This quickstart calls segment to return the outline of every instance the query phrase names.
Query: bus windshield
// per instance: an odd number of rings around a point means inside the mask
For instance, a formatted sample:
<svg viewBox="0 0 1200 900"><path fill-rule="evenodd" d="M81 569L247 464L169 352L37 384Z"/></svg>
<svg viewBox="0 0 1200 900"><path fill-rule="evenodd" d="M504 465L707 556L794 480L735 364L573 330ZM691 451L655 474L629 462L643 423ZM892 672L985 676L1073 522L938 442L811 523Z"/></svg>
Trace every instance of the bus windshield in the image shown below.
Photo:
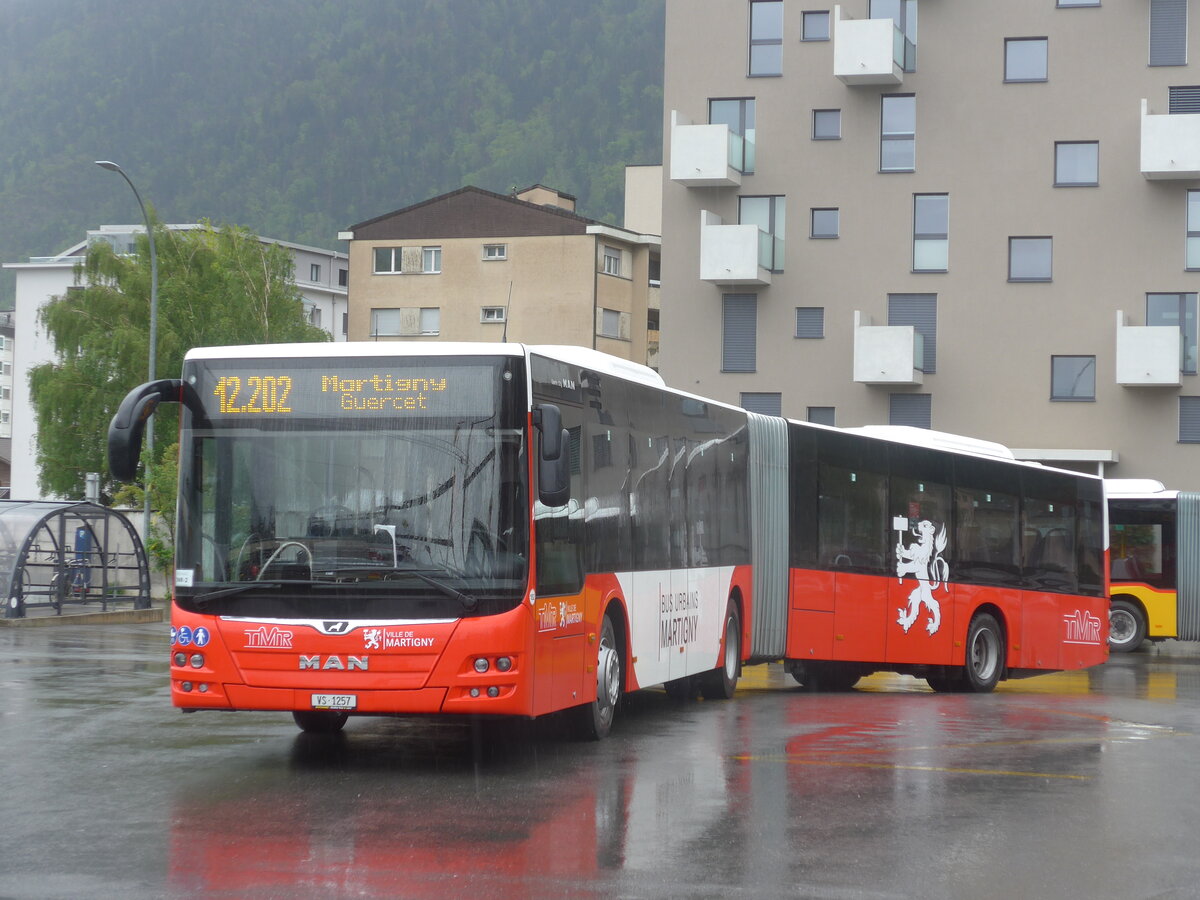
<svg viewBox="0 0 1200 900"><path fill-rule="evenodd" d="M521 602L527 579L528 540L523 379L518 358L384 358L190 361L183 378L200 402L182 412L179 528L175 580L177 602L186 609L240 616L328 618L444 618L501 611Z"/></svg>

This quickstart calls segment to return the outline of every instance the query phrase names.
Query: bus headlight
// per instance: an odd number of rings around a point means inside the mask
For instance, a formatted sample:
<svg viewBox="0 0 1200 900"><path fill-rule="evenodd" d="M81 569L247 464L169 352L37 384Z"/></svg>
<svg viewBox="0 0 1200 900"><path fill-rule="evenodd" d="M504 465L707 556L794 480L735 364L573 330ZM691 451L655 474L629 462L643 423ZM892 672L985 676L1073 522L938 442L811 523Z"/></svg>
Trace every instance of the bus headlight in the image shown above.
<svg viewBox="0 0 1200 900"><path fill-rule="evenodd" d="M198 669L204 667L204 656L201 654L193 654L190 659L190 663L192 667Z"/></svg>
<svg viewBox="0 0 1200 900"><path fill-rule="evenodd" d="M181 667L185 666L187 662L187 655L181 651L174 654L173 659L175 665Z"/></svg>
<svg viewBox="0 0 1200 900"><path fill-rule="evenodd" d="M501 672L508 672L512 667L512 659L503 655L496 660L496 667Z"/></svg>
<svg viewBox="0 0 1200 900"><path fill-rule="evenodd" d="M489 669L489 663L487 659L482 657L474 659L474 670L479 673L486 673Z"/></svg>

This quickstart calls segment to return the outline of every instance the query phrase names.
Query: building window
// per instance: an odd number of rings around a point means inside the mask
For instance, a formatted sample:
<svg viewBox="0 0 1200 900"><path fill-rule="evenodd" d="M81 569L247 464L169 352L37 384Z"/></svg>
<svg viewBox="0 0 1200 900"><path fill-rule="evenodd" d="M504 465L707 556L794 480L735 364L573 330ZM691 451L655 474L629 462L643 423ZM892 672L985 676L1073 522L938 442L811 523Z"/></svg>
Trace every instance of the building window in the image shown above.
<svg viewBox="0 0 1200 900"><path fill-rule="evenodd" d="M881 135L880 172L911 172L915 170L915 95L884 95L881 99Z"/></svg>
<svg viewBox="0 0 1200 900"><path fill-rule="evenodd" d="M765 415L781 416L781 394L766 392L742 392L740 396L740 405L748 411Z"/></svg>
<svg viewBox="0 0 1200 900"><path fill-rule="evenodd" d="M839 237L839 208L812 208L811 213L811 226L810 237L816 239L830 239Z"/></svg>
<svg viewBox="0 0 1200 900"><path fill-rule="evenodd" d="M1200 443L1200 397L1190 397L1184 396L1179 398L1179 443Z"/></svg>
<svg viewBox="0 0 1200 900"><path fill-rule="evenodd" d="M755 224L766 235L760 234L759 263L762 267L776 273L784 272L784 252L786 232L786 198L782 196L739 197L739 224Z"/></svg>
<svg viewBox="0 0 1200 900"><path fill-rule="evenodd" d="M651 307L647 311L647 329L652 332L656 332L660 330L660 309Z"/></svg>
<svg viewBox="0 0 1200 900"><path fill-rule="evenodd" d="M1008 281L1013 282L1043 282L1050 281L1052 277L1052 237L1009 237L1009 266Z"/></svg>
<svg viewBox="0 0 1200 900"><path fill-rule="evenodd" d="M483 247L483 260L505 260L507 257L507 244L485 244Z"/></svg>
<svg viewBox="0 0 1200 900"><path fill-rule="evenodd" d="M7 386L2 386L4 387L0 387L0 399L5 400L11 399L11 388Z"/></svg>
<svg viewBox="0 0 1200 900"><path fill-rule="evenodd" d="M348 332L348 313L345 312L341 314L341 335L346 336Z"/></svg>
<svg viewBox="0 0 1200 900"><path fill-rule="evenodd" d="M1180 370L1181 374L1197 374L1197 342L1198 338L1197 317L1197 293L1147 293L1146 298L1146 325L1177 328L1181 333Z"/></svg>
<svg viewBox="0 0 1200 900"><path fill-rule="evenodd" d="M917 0L869 0L869 18L878 19L892 18L898 34L903 38L903 53L902 68L904 72L916 72L917 15ZM894 57L898 48L894 48Z"/></svg>
<svg viewBox="0 0 1200 900"><path fill-rule="evenodd" d="M804 11L802 15L802 41L826 41L830 40L829 11Z"/></svg>
<svg viewBox="0 0 1200 900"><path fill-rule="evenodd" d="M1095 369L1095 356L1051 356L1051 401L1094 401L1096 384Z"/></svg>
<svg viewBox="0 0 1200 900"><path fill-rule="evenodd" d="M932 428L931 417L931 394L895 393L890 395L889 402L889 425L895 425L915 427L928 429Z"/></svg>
<svg viewBox="0 0 1200 900"><path fill-rule="evenodd" d="M424 247L422 250L422 272L426 274L436 274L441 272L441 247Z"/></svg>
<svg viewBox="0 0 1200 900"><path fill-rule="evenodd" d="M5 410L5 411L0 412L0 424L10 424L11 416L9 411Z"/></svg>
<svg viewBox="0 0 1200 900"><path fill-rule="evenodd" d="M481 307L480 323L503 323L506 319L506 311L505 307L499 306Z"/></svg>
<svg viewBox="0 0 1200 900"><path fill-rule="evenodd" d="M1168 114L1180 114L1184 115L1200 113L1200 86L1172 86L1168 88L1169 96Z"/></svg>
<svg viewBox="0 0 1200 900"><path fill-rule="evenodd" d="M814 109L812 123L812 140L841 140L841 109Z"/></svg>
<svg viewBox="0 0 1200 900"><path fill-rule="evenodd" d="M888 294L888 326L912 326L919 337L918 353L919 369L926 374L936 373L937 294Z"/></svg>
<svg viewBox="0 0 1200 900"><path fill-rule="evenodd" d="M440 333L440 308L392 308L390 309L373 309L371 315L371 337L409 336L422 335L435 335Z"/></svg>
<svg viewBox="0 0 1200 900"><path fill-rule="evenodd" d="M806 420L811 423L830 426L835 426L835 407L829 406L808 406L806 413Z"/></svg>
<svg viewBox="0 0 1200 900"><path fill-rule="evenodd" d="M307 310L307 322L311 325L319 327L321 326L322 318L322 312L320 307L314 305Z"/></svg>
<svg viewBox="0 0 1200 900"><path fill-rule="evenodd" d="M310 265L310 282L319 283L321 279L321 265L314 263Z"/></svg>
<svg viewBox="0 0 1200 900"><path fill-rule="evenodd" d="M1005 43L1005 59L1004 82L1041 82L1047 80L1048 64L1048 39L1043 37L1037 38L1006 38Z"/></svg>
<svg viewBox="0 0 1200 900"><path fill-rule="evenodd" d="M373 309L371 315L371 337L392 336L397 336L401 334L401 309Z"/></svg>
<svg viewBox="0 0 1200 900"><path fill-rule="evenodd" d="M756 372L756 344L757 294L726 294L722 299L722 372L739 373Z"/></svg>
<svg viewBox="0 0 1200 900"><path fill-rule="evenodd" d="M1098 141L1082 141L1080 142L1055 142L1055 187L1078 186L1098 186Z"/></svg>
<svg viewBox="0 0 1200 900"><path fill-rule="evenodd" d="M374 274L396 274L402 271L402 247L375 247L374 252Z"/></svg>
<svg viewBox="0 0 1200 900"><path fill-rule="evenodd" d="M622 274L621 269L621 260L622 254L620 249L608 246L604 246L603 251L603 273L610 275L619 276Z"/></svg>
<svg viewBox="0 0 1200 900"><path fill-rule="evenodd" d="M1200 269L1200 190L1188 190L1187 195L1187 213L1186 268L1192 270Z"/></svg>
<svg viewBox="0 0 1200 900"><path fill-rule="evenodd" d="M795 337L801 339L824 339L824 307L797 307L796 312L796 318Z"/></svg>
<svg viewBox="0 0 1200 900"><path fill-rule="evenodd" d="M755 98L736 98L732 99L709 99L709 124L725 124L730 130L730 166L744 174L753 174L755 161Z"/></svg>
<svg viewBox="0 0 1200 900"><path fill-rule="evenodd" d="M1077 7L1097 7L1101 5L1101 0L1057 0L1056 6L1060 8Z"/></svg>
<svg viewBox="0 0 1200 900"><path fill-rule="evenodd" d="M1181 66L1187 64L1187 0L1150 0L1149 33L1149 66Z"/></svg>
<svg viewBox="0 0 1200 900"><path fill-rule="evenodd" d="M600 310L599 327L598 331L601 336L620 340L623 336L621 327L622 321L622 312L615 310L603 308Z"/></svg>
<svg viewBox="0 0 1200 900"><path fill-rule="evenodd" d="M776 76L782 74L783 14L783 0L750 0L750 27L749 76Z"/></svg>
<svg viewBox="0 0 1200 900"><path fill-rule="evenodd" d="M344 268L340 268L338 272L338 285L341 287L348 287L348 270Z"/></svg>
<svg viewBox="0 0 1200 900"><path fill-rule="evenodd" d="M915 194L914 199L913 238L913 272L945 272L948 268L948 194Z"/></svg>

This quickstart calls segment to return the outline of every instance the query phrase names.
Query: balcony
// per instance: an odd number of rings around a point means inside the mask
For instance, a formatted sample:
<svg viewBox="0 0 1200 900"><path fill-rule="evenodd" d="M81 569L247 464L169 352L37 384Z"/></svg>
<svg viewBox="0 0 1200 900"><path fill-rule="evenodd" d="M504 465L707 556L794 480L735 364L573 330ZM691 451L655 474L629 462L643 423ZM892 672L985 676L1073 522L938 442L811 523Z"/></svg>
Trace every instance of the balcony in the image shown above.
<svg viewBox="0 0 1200 900"><path fill-rule="evenodd" d="M1141 171L1144 177L1150 180L1169 179L1200 179L1200 114L1148 114L1148 102L1144 98L1141 102Z"/></svg>
<svg viewBox="0 0 1200 900"><path fill-rule="evenodd" d="M876 326L871 324L871 319L856 310L854 314L854 343L853 380L859 383L885 385L919 385L923 383L923 373L920 368L924 356L923 337L913 326Z"/></svg>
<svg viewBox="0 0 1200 900"><path fill-rule="evenodd" d="M1127 326L1123 311L1116 311L1116 383L1132 387L1177 386L1181 384L1180 370L1182 335L1178 327L1166 326Z"/></svg>
<svg viewBox="0 0 1200 900"><path fill-rule="evenodd" d="M725 225L717 214L701 210L700 279L713 284L763 286L771 284L771 269L782 269L783 241L763 231L754 224Z"/></svg>
<svg viewBox="0 0 1200 900"><path fill-rule="evenodd" d="M910 51L915 58L915 48L890 18L858 19L841 19L841 6L834 5L834 75L847 85L896 85L902 83L906 58Z"/></svg>
<svg viewBox="0 0 1200 900"><path fill-rule="evenodd" d="M753 142L730 131L729 126L722 124L695 124L673 109L671 116L671 142L670 177L672 181L690 187L735 187L741 185L741 171L747 168L746 163L747 154L753 154Z"/></svg>

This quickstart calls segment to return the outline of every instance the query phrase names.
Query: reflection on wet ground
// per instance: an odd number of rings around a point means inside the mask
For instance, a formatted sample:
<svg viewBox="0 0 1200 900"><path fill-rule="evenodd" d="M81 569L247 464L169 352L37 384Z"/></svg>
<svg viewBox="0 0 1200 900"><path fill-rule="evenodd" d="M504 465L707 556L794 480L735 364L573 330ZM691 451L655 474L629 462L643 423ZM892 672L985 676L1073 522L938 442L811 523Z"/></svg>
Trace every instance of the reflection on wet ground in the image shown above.
<svg viewBox="0 0 1200 900"><path fill-rule="evenodd" d="M0 799L0 897L82 896L275 898L488 896L494 897L1188 897L1200 879L1194 839L1200 820L1190 787L1200 775L1200 656L1146 653L1120 657L1097 669L1007 682L993 695L934 694L919 679L878 674L845 694L808 694L775 666L749 667L734 701L678 703L653 689L629 697L614 736L602 744L575 743L555 717L536 722L352 719L344 735L299 735L286 715L259 713L181 715L168 707L162 630L136 626L103 634L71 629L55 638L0 635L0 751L8 777Z"/></svg>

